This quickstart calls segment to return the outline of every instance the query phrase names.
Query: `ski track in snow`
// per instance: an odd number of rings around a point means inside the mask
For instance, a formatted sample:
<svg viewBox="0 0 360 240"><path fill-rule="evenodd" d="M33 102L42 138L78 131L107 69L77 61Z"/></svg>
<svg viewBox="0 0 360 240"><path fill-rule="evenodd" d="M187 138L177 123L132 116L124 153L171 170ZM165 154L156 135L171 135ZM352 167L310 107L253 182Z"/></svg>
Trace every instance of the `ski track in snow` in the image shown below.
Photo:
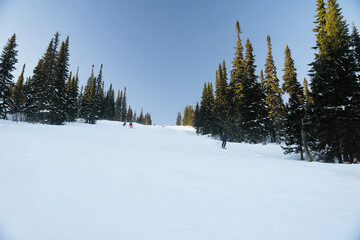
<svg viewBox="0 0 360 240"><path fill-rule="evenodd" d="M205 136L197 136L191 127L149 126L134 124L134 128L123 127L121 122L98 121L96 125L80 123L71 123L61 126L22 123L0 120L0 240L61 240L65 239L108 240L128 239L135 240L151 239L155 240L182 239L256 239L298 240L309 239L343 240L360 240L360 165L343 165L298 161L284 155L278 144L254 145L229 142L226 149L221 149L221 142Z"/></svg>

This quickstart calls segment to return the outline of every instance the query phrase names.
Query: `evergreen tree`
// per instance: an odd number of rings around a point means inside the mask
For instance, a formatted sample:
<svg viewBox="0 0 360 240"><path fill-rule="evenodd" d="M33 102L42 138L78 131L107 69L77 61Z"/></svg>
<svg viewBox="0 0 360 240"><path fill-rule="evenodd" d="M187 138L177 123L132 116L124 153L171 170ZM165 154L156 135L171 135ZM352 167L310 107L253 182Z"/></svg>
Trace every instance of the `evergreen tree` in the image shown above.
<svg viewBox="0 0 360 240"><path fill-rule="evenodd" d="M62 42L57 58L55 68L55 76L53 85L54 89L52 97L53 97L53 114L51 122L53 124L61 124L67 119L66 112L66 95L65 97L66 91L66 80L68 79L69 73L68 66L69 68L69 37L67 37L66 41Z"/></svg>
<svg viewBox="0 0 360 240"><path fill-rule="evenodd" d="M125 121L126 120L127 112L127 105L126 92L126 88L125 86L124 90L121 100L121 114L122 118L121 121Z"/></svg>
<svg viewBox="0 0 360 240"><path fill-rule="evenodd" d="M11 88L13 85L12 79L13 79L12 71L15 70L15 65L18 61L16 57L18 52L15 48L17 47L16 40L16 35L14 34L8 41L4 48L0 57L0 119L6 119L8 113L10 113L12 103L13 105Z"/></svg>
<svg viewBox="0 0 360 240"><path fill-rule="evenodd" d="M272 142L280 142L281 128L281 123L283 115L284 107L282 99L282 91L279 85L279 80L276 75L277 74L275 65L272 54L272 49L270 36L268 34L267 39L268 51L265 66L265 77L266 81L265 85L266 95L266 100L268 113L268 117L270 121L270 133Z"/></svg>
<svg viewBox="0 0 360 240"><path fill-rule="evenodd" d="M20 75L14 88L14 90L12 96L13 101L12 110L13 115L14 113L13 119L16 121L20 121L24 120L23 115L23 111L25 106L26 100L26 95L24 83L24 76L25 64L24 64Z"/></svg>
<svg viewBox="0 0 360 240"><path fill-rule="evenodd" d="M300 84L297 80L296 68L295 68L293 60L291 56L291 52L287 44L285 51L284 75L283 76L284 83L282 85L284 92L289 94L289 101L285 107L285 122L284 127L285 147L283 147L285 154L292 153L292 152L301 154L301 160L304 160L303 153L302 125L304 115L304 101L305 99L303 90Z"/></svg>
<svg viewBox="0 0 360 240"><path fill-rule="evenodd" d="M359 75L360 73L360 36L358 31L354 23L353 24L353 25L351 37L351 46L353 53L354 58L356 63L356 71Z"/></svg>
<svg viewBox="0 0 360 240"><path fill-rule="evenodd" d="M151 114L150 113L146 113L144 119L144 124L147 125L152 125Z"/></svg>
<svg viewBox="0 0 360 240"><path fill-rule="evenodd" d="M198 133L199 135L200 131L200 111L199 102L197 102L196 105L194 112L194 119L193 124L194 122L194 128L196 129L196 133Z"/></svg>
<svg viewBox="0 0 360 240"><path fill-rule="evenodd" d="M176 120L176 126L181 126L182 124L182 119L181 114L182 113L178 112Z"/></svg>
<svg viewBox="0 0 360 240"><path fill-rule="evenodd" d="M308 103L312 103L312 101L309 89L308 88L308 83L305 77L303 83L304 88L304 92L305 102Z"/></svg>
<svg viewBox="0 0 360 240"><path fill-rule="evenodd" d="M78 86L79 82L78 75L78 71L77 69L76 77L72 76L72 75L71 71L68 80L66 84L66 111L67 121L71 122L75 121L76 118L78 113L78 94L79 88Z"/></svg>
<svg viewBox="0 0 360 240"><path fill-rule="evenodd" d="M235 141L242 141L243 139L242 129L240 128L240 124L241 120L240 111L239 107L241 103L243 86L245 77L245 64L243 54L243 47L241 41L240 34L241 32L239 23L237 20L236 25L236 33L237 31L236 39L237 37L235 56L233 62L233 70L232 68L228 96L228 104L229 108L228 115L229 113L228 120L228 131L231 139Z"/></svg>
<svg viewBox="0 0 360 240"><path fill-rule="evenodd" d="M213 126L213 114L212 114L214 103L214 96L212 84L210 83L206 84L205 82L203 92L201 99L199 114L199 124L200 132L205 135L211 133Z"/></svg>
<svg viewBox="0 0 360 240"><path fill-rule="evenodd" d="M228 110L227 87L227 72L225 64L225 61L223 61L222 67L219 63L219 67L216 73L215 90L215 95L213 113L213 118L214 124L213 131L213 135L218 135L220 136L225 129L224 129L227 124Z"/></svg>
<svg viewBox="0 0 360 240"><path fill-rule="evenodd" d="M94 104L96 103L95 99L96 95L96 79L94 76L94 66L93 64L92 69L91 75L89 78L85 87L84 92L82 99L81 108L82 112L81 113L81 117L84 118L86 123L95 124L97 118L98 111L99 107Z"/></svg>
<svg viewBox="0 0 360 240"><path fill-rule="evenodd" d="M239 109L241 121L240 122L240 127L242 130L244 140L248 142L253 143L265 142L266 136L265 124L266 118L266 111L264 98L262 95L262 89L261 84L257 81L257 77L255 74L256 65L255 67L255 57L253 54L253 48L248 38L246 43L245 66L245 80L242 84L243 88L241 92L241 97Z"/></svg>
<svg viewBox="0 0 360 240"><path fill-rule="evenodd" d="M193 126L194 111L192 106L186 106L184 110L183 125L186 126Z"/></svg>
<svg viewBox="0 0 360 240"><path fill-rule="evenodd" d="M336 158L339 162L348 161L352 162L357 151L358 147L354 133L359 127L359 116L357 112L357 95L359 91L359 84L356 79L356 64L353 55L350 50L351 43L346 22L341 14L341 10L338 4L335 0L328 0L326 7L325 20L325 25L320 24L317 26L324 34L317 38L317 44L318 52L315 56L311 71L312 81L311 85L312 93L312 98L314 102L312 119L314 131L312 149L321 154L320 158L327 162L334 162Z"/></svg>
<svg viewBox="0 0 360 240"><path fill-rule="evenodd" d="M117 99L116 97L115 106L115 120L118 121L122 121L121 112L123 111L121 111L122 95L122 91L118 90ZM125 122L127 117L128 116L125 116Z"/></svg>
<svg viewBox="0 0 360 240"><path fill-rule="evenodd" d="M133 121L133 111L131 107L132 106L129 106L127 112L127 117L126 121L129 122Z"/></svg>
<svg viewBox="0 0 360 240"><path fill-rule="evenodd" d="M57 73L56 69L58 57L58 53L57 49L59 42L59 33L56 33L54 37L51 40L43 57L39 61L37 65L34 70L34 73L29 83L29 91L27 95L28 100L26 104L25 110L28 120L33 122L37 122L51 124L62 124L58 120L58 115L56 101L54 100L59 99L59 87L56 80L57 78Z"/></svg>
<svg viewBox="0 0 360 240"><path fill-rule="evenodd" d="M114 90L112 89L112 85L111 83L108 91L107 92L104 101L104 119L110 120L114 120L115 116L115 103Z"/></svg>
<svg viewBox="0 0 360 240"><path fill-rule="evenodd" d="M105 99L104 92L104 83L102 75L102 72L103 64L101 64L98 76L95 81L95 90L94 107L96 119L103 119L104 111L104 97Z"/></svg>
<svg viewBox="0 0 360 240"><path fill-rule="evenodd" d="M145 124L145 121L143 112L143 108L141 108L141 111L139 116L136 120L136 122L141 124Z"/></svg>

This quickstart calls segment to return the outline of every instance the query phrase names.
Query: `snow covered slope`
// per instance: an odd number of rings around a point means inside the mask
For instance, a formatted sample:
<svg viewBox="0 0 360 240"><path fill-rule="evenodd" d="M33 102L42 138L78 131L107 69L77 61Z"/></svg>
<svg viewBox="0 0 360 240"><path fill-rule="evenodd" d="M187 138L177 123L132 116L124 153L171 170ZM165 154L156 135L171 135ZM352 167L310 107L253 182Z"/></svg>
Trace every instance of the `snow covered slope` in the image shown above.
<svg viewBox="0 0 360 240"><path fill-rule="evenodd" d="M279 145L255 145L230 143L225 151L219 142L205 136L197 136L192 128L135 125L132 130L118 122L100 121L95 125L76 123L59 126L19 123L0 120L0 240L116 240L123 239L182 240L257 239L297 240L312 239L355 240L360 239L360 165L339 165L314 163L292 160L284 155Z"/></svg>

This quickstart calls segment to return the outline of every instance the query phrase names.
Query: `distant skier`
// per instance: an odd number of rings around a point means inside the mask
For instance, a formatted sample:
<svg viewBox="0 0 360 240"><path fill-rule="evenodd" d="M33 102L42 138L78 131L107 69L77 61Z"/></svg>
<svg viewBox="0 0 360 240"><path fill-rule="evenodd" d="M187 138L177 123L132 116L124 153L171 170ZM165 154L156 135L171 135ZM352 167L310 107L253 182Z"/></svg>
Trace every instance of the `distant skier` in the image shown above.
<svg viewBox="0 0 360 240"><path fill-rule="evenodd" d="M126 122L125 123L124 121L123 126L126 126Z"/></svg>
<svg viewBox="0 0 360 240"><path fill-rule="evenodd" d="M226 143L229 138L227 134L223 133L221 139L223 141L222 144L222 148L225 148L226 147Z"/></svg>
<svg viewBox="0 0 360 240"><path fill-rule="evenodd" d="M131 121L129 124L130 128L133 128L133 123Z"/></svg>

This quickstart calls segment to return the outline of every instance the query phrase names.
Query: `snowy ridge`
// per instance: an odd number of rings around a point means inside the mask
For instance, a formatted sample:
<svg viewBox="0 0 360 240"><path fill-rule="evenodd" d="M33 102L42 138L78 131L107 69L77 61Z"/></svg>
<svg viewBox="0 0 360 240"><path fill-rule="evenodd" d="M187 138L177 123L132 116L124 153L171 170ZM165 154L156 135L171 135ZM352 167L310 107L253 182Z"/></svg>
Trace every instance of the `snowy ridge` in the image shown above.
<svg viewBox="0 0 360 240"><path fill-rule="evenodd" d="M360 165L343 165L312 163L291 160L289 156L284 156L279 145L257 145L229 143L226 150L222 149L220 141L204 136L197 136L191 127L146 126L135 124L133 129L123 127L121 122L98 121L96 125L74 123L58 126L22 123L0 120L0 240L45 240L82 239L86 240L151 239L155 240L184 239L237 239L275 239L280 240L297 239L360 240Z"/></svg>

